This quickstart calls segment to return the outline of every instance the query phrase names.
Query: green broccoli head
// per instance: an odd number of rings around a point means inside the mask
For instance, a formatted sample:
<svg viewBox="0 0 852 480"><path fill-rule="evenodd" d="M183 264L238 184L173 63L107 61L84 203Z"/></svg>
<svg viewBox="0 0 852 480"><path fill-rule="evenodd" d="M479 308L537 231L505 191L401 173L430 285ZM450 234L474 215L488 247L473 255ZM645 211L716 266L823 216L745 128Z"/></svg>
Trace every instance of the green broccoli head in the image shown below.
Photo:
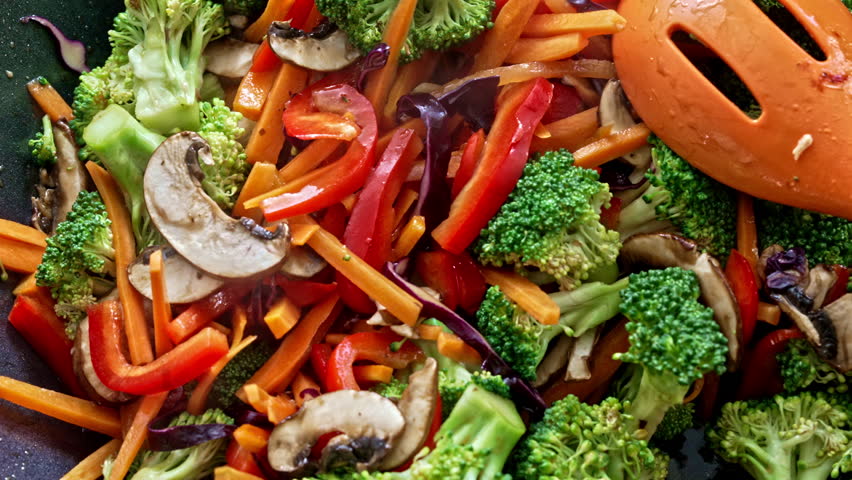
<svg viewBox="0 0 852 480"><path fill-rule="evenodd" d="M408 382L402 379L396 377L392 377L391 381L387 383L378 383L371 388L372 391L392 400L399 400L405 390L408 386Z"/></svg>
<svg viewBox="0 0 852 480"><path fill-rule="evenodd" d="M731 402L724 405L715 427L708 431L707 435L714 450L726 461L738 463L757 480L812 479L839 478L840 473L848 470L851 465L847 460L852 448L852 426L850 422L848 409L841 408L825 397L807 392L796 395L786 397L778 395L770 399Z"/></svg>
<svg viewBox="0 0 852 480"><path fill-rule="evenodd" d="M514 453L515 477L531 480L582 479L665 479L667 475L668 457L650 448L646 441L636 438L639 422L627 412L627 406L611 396L596 405L583 404L572 394L554 403L545 411L544 418L530 426L530 432L522 441Z"/></svg>
<svg viewBox="0 0 852 480"><path fill-rule="evenodd" d="M629 333L630 346L627 352L615 355L616 359L643 367L629 370L629 375L640 375L634 398L624 398L632 402L628 412L645 423L644 427L649 436L653 434L668 409L682 403L691 384L709 372L724 373L727 351L727 341L714 319L713 310L697 302L701 290L694 272L676 267L661 270L651 270L631 275L628 287L621 291L621 312L629 319L626 328Z"/></svg>
<svg viewBox="0 0 852 480"><path fill-rule="evenodd" d="M848 383L852 378L852 372L845 374L839 372L820 358L816 352L805 339L793 339L788 342L785 350L777 356L785 391L792 393L802 390L816 388L822 388L832 393L846 393L849 389Z"/></svg>
<svg viewBox="0 0 852 480"><path fill-rule="evenodd" d="M242 118L242 114L230 110L223 100L217 98L209 102L200 103L201 121L201 126L198 132L207 142L210 146L212 163L208 163L199 157L199 164L205 177L201 182L204 191L225 210L229 211L233 207L240 190L245 182L250 167L246 160L246 156L243 146L236 140L244 134L244 129L239 125Z"/></svg>
<svg viewBox="0 0 852 480"><path fill-rule="evenodd" d="M258 339L250 344L228 362L216 378L209 393L208 402L211 406L226 409L237 401L236 393L246 382L269 358L274 352L274 347L267 342Z"/></svg>
<svg viewBox="0 0 852 480"><path fill-rule="evenodd" d="M48 115L42 116L42 131L36 133L34 138L30 139L28 143L34 160L39 167L49 167L56 163L56 149L53 132L52 123Z"/></svg>
<svg viewBox="0 0 852 480"><path fill-rule="evenodd" d="M796 247L803 248L811 264L835 264L852 265L852 224L849 220L765 201L757 201L755 205L758 235L761 250L776 243L786 249Z"/></svg>
<svg viewBox="0 0 852 480"><path fill-rule="evenodd" d="M47 246L40 265L35 273L37 285L50 288L52 297L56 300L56 313L68 321L67 332L71 338L76 330L76 325L86 314L86 308L96 302L96 294L104 294L113 283L109 277L115 273L113 240L109 217L98 193L82 191L78 196L66 219L57 226L55 234L47 239Z"/></svg>
<svg viewBox="0 0 852 480"><path fill-rule="evenodd" d="M221 0L225 14L230 15L242 15L251 18L257 17L264 9L267 3L266 0Z"/></svg>
<svg viewBox="0 0 852 480"><path fill-rule="evenodd" d="M667 410L663 419L656 431L654 435L654 440L670 440L680 435L688 429L693 427L694 421L695 407L693 403L683 403L673 406Z"/></svg>
<svg viewBox="0 0 852 480"><path fill-rule="evenodd" d="M537 155L526 167L515 188L499 211L481 232L473 248L482 263L498 266L513 265L523 274L523 267L531 267L552 275L567 289L575 288L594 271L612 265L617 258L621 245L618 232L609 230L600 223L600 210L609 204L611 196L607 185L598 181L599 175L593 170L573 166L573 157L567 150L559 150Z"/></svg>

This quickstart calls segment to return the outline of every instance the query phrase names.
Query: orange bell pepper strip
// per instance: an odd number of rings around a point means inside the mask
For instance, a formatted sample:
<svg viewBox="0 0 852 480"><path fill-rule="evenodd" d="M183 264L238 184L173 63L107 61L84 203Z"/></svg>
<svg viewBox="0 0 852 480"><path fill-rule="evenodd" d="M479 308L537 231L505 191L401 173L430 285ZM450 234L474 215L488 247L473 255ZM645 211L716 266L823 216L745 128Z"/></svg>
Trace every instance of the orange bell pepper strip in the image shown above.
<svg viewBox="0 0 852 480"><path fill-rule="evenodd" d="M343 389L360 390L353 369L353 364L357 361L366 360L397 369L404 368L414 361L422 357L423 352L417 345L411 342L404 342L397 351L392 349L392 344L400 341L404 338L392 332L362 332L346 336L332 351L324 384L329 392Z"/></svg>

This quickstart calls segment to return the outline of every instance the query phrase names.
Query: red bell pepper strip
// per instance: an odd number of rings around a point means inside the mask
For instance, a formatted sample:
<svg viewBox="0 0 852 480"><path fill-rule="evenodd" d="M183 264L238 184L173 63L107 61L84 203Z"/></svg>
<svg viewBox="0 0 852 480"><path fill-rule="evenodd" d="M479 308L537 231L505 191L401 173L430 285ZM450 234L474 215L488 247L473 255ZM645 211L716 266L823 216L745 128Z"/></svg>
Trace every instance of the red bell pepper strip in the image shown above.
<svg viewBox="0 0 852 480"><path fill-rule="evenodd" d="M378 269L391 259L391 236L394 226L394 214L393 205L417 156L422 149L422 144L412 129L398 129L365 183L354 205L343 236L343 242L353 254L357 255L371 266ZM348 307L357 312L368 314L376 311L376 305L365 293L338 271L336 278L341 298Z"/></svg>
<svg viewBox="0 0 852 480"><path fill-rule="evenodd" d="M748 345L751 340L757 320L759 301L758 287L756 282L754 273L748 260L736 250L731 251L725 270L725 274L739 305L743 336L743 345Z"/></svg>
<svg viewBox="0 0 852 480"><path fill-rule="evenodd" d="M842 265L838 265L834 264L832 268L837 277L836 282L825 298L824 305L826 305L836 300L847 293L847 288L850 277L850 272L849 268Z"/></svg>
<svg viewBox="0 0 852 480"><path fill-rule="evenodd" d="M349 213L345 207L340 203L336 203L326 209L318 223L319 223L321 227L339 239L342 238L345 230Z"/></svg>
<svg viewBox="0 0 852 480"><path fill-rule="evenodd" d="M287 19L289 19L291 27L299 29L305 29L306 25L305 24L311 11L314 7L315 2L312 0L296 0L287 13Z"/></svg>
<svg viewBox="0 0 852 480"><path fill-rule="evenodd" d="M774 395L783 391L783 382L780 374L778 362L776 357L779 353L783 352L789 340L804 337L803 333L797 328L774 330L761 339L747 356L744 366L741 381L736 397L740 400Z"/></svg>
<svg viewBox="0 0 852 480"><path fill-rule="evenodd" d="M327 376L330 358L333 350L332 346L327 343L319 343L311 345L310 358L311 365L317 378L324 384ZM323 385L324 389L327 390L327 386Z"/></svg>
<svg viewBox="0 0 852 480"><path fill-rule="evenodd" d="M554 87L553 96L550 107L542 119L542 123L546 125L553 122L579 113L585 109L585 105L574 87L565 85L559 81L552 82Z"/></svg>
<svg viewBox="0 0 852 480"><path fill-rule="evenodd" d="M199 331L219 316L225 313L250 292L253 287L249 284L240 284L225 287L203 299L196 302L170 322L167 327L168 336L174 344L178 344L191 335Z"/></svg>
<svg viewBox="0 0 852 480"><path fill-rule="evenodd" d="M294 280L279 276L275 279L286 295L299 307L304 307L316 304L325 298L337 289L337 284L333 282L331 283L322 283L304 280Z"/></svg>
<svg viewBox="0 0 852 480"><path fill-rule="evenodd" d="M616 230L618 226L619 218L622 207L622 199L614 196L610 201L610 207L602 209L600 216L600 222L607 228L611 230Z"/></svg>
<svg viewBox="0 0 852 480"><path fill-rule="evenodd" d="M422 278L426 285L435 290L441 295L442 301L448 308L455 310L459 307L469 312L476 310L481 302L486 290L486 284L479 269L466 252L456 255L441 249L437 249L427 252L422 252L417 256L415 264L415 271Z"/></svg>
<svg viewBox="0 0 852 480"><path fill-rule="evenodd" d="M516 86L498 106L495 120L487 137L482 157L471 179L451 204L449 215L432 233L433 238L446 250L458 254L470 245L485 225L497 212L515 186L525 167L534 131L548 107L552 97L553 85L544 79L538 78Z"/></svg>
<svg viewBox="0 0 852 480"><path fill-rule="evenodd" d="M459 169L457 171L453 180L451 192L451 197L455 199L464 186L471 178L480 159L485 141L485 135L484 130L480 130L470 135L466 143L461 157Z"/></svg>
<svg viewBox="0 0 852 480"><path fill-rule="evenodd" d="M720 385L720 378L717 373L713 372L704 375L704 384L700 394L696 402L696 414L698 418L706 422L710 421L714 415L716 403L718 397Z"/></svg>
<svg viewBox="0 0 852 480"><path fill-rule="evenodd" d="M73 369L73 364L71 352L72 343L66 334L62 321L56 316L52 306L42 304L35 298L24 296L17 296L8 318L9 322L23 337L59 378L72 394L81 398L87 398L85 391L81 386Z"/></svg>
<svg viewBox="0 0 852 480"><path fill-rule="evenodd" d="M249 72L266 72L275 70L282 65L282 60L278 56L271 48L267 39L264 39L260 46L255 53L252 62Z"/></svg>
<svg viewBox="0 0 852 480"><path fill-rule="evenodd" d="M278 196L263 200L260 207L269 222L301 214L311 213L339 202L348 195L354 192L363 185L374 163L377 128L376 116L370 102L353 87L345 84L318 90L308 89L299 94L290 102L297 104L297 113L304 104L304 95L313 100L314 107L322 111L344 115L352 115L361 129L358 135L341 158L334 162L310 173L308 183L295 192L284 193ZM299 138L304 138L304 132L292 132L284 120L289 134Z"/></svg>
<svg viewBox="0 0 852 480"><path fill-rule="evenodd" d="M353 371L353 365L356 361L365 360L384 365L397 369L404 368L414 361L422 357L423 353L419 347L411 342L403 342L398 351L392 351L392 343L401 341L403 337L391 332L363 332L349 335L333 350L329 362L325 385L328 392L344 389L360 390Z"/></svg>
<svg viewBox="0 0 852 480"><path fill-rule="evenodd" d="M235 440L231 440L225 454L226 464L234 469L257 476L261 478L265 478L263 472L257 464L252 453L244 448Z"/></svg>
<svg viewBox="0 0 852 480"><path fill-rule="evenodd" d="M203 374L228 352L229 348L227 337L222 333L212 328L206 328L168 352L148 364L136 366L129 363L121 349L121 308L119 302L107 301L90 307L88 311L90 334L90 345L93 367L98 377L108 388L136 395L150 395L171 390L181 386Z"/></svg>

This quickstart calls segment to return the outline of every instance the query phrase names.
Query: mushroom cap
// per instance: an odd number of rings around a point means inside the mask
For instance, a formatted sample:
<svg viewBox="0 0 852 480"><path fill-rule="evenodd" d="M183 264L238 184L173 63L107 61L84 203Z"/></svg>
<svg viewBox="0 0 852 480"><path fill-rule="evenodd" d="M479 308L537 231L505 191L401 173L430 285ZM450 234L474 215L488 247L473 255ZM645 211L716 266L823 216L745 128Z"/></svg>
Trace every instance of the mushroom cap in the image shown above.
<svg viewBox="0 0 852 480"><path fill-rule="evenodd" d="M181 256L171 247L153 246L145 249L128 267L128 278L136 290L148 299L152 299L151 283L149 262L150 254L157 250L162 250L163 256L166 289L168 303L175 304L181 304L190 303L204 298L219 289L226 283L222 280L211 276L200 270Z"/></svg>
<svg viewBox="0 0 852 480"><path fill-rule="evenodd" d="M269 46L281 59L312 70L326 72L339 70L351 64L361 56L361 52L351 45L345 32L339 29L331 30L327 24L319 27L312 32L307 32L291 27L289 21L276 21L271 24L268 33Z"/></svg>

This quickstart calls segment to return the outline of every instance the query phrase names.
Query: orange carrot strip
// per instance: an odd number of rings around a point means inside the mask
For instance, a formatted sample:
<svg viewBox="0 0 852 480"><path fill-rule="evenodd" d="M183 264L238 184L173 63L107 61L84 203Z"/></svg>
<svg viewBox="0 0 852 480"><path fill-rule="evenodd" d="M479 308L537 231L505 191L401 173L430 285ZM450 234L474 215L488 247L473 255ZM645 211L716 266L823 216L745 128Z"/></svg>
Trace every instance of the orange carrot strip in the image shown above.
<svg viewBox="0 0 852 480"><path fill-rule="evenodd" d="M489 268L482 268L481 271L486 282L499 287L504 294L541 323L547 325L554 325L558 323L560 315L560 309L553 299L542 290L539 286L517 273Z"/></svg>
<svg viewBox="0 0 852 480"><path fill-rule="evenodd" d="M0 260L5 268L16 272L29 274L35 272L40 263L45 250L44 247L40 247L2 237L0 237Z"/></svg>
<svg viewBox="0 0 852 480"><path fill-rule="evenodd" d="M279 339L292 329L299 320L301 312L298 306L288 297L282 297L274 303L264 317L264 321L275 338Z"/></svg>
<svg viewBox="0 0 852 480"><path fill-rule="evenodd" d="M351 213L353 207L358 197L357 193L352 193L344 198L341 203L347 211Z"/></svg>
<svg viewBox="0 0 852 480"><path fill-rule="evenodd" d="M421 324L417 326L417 331L420 338L427 340L437 341L438 338L441 332L443 332L443 328L439 326L435 325L429 325Z"/></svg>
<svg viewBox="0 0 852 480"><path fill-rule="evenodd" d="M627 21L613 9L602 10L579 13L573 13L537 14L532 16L522 32L525 37L548 37L570 33L581 33L586 36L615 34L625 28Z"/></svg>
<svg viewBox="0 0 852 480"><path fill-rule="evenodd" d="M693 383L689 392L684 399L682 403L689 403L695 400L701 392L703 388L705 382L703 377L701 377Z"/></svg>
<svg viewBox="0 0 852 480"><path fill-rule="evenodd" d="M276 164L285 139L282 115L286 104L292 96L304 88L308 79L308 74L306 70L293 64L285 62L278 73L257 123L251 135L246 148L247 161L251 163L263 162Z"/></svg>
<svg viewBox="0 0 852 480"><path fill-rule="evenodd" d="M244 206L244 202L249 199L267 192L276 188L281 185L278 175L278 171L274 163L264 163L260 162L254 164L238 197L232 212L232 216L237 217L248 217L258 222L263 218L262 211L258 208L249 209Z"/></svg>
<svg viewBox="0 0 852 480"><path fill-rule="evenodd" d="M434 71L440 57L437 52L431 51L426 51L422 57L401 67L389 91L387 101L381 116L381 123L384 129L392 128L396 123L396 113L398 100L403 96L409 93L417 86L429 80Z"/></svg>
<svg viewBox="0 0 852 480"><path fill-rule="evenodd" d="M480 365L482 361L482 357L477 351L467 344L460 338L454 334L442 331L438 334L437 341L437 348L439 353L444 356L462 363L473 365Z"/></svg>
<svg viewBox="0 0 852 480"><path fill-rule="evenodd" d="M416 191L406 187L398 196L394 204L394 216L393 227L395 231L401 224L402 220L409 209L417 199L420 194Z"/></svg>
<svg viewBox="0 0 852 480"><path fill-rule="evenodd" d="M399 56L404 43L408 36L409 30L413 20L417 0L400 0L394 9L385 27L382 41L389 46L389 55L385 66L368 74L365 95L370 101L376 112L383 112L388 99L388 95L397 73L399 66Z"/></svg>
<svg viewBox="0 0 852 480"><path fill-rule="evenodd" d="M164 275L164 267L163 263L162 250L157 250L150 255L149 266L151 283L152 305L154 325L155 348L157 356L161 356L170 350L173 346L168 336L167 329L168 325L172 318L171 307L167 299L167 293Z"/></svg>
<svg viewBox="0 0 852 480"><path fill-rule="evenodd" d="M103 470L102 467L104 462L118 451L122 441L118 439L113 439L85 458L73 468L64 475L60 480L96 480L101 478Z"/></svg>
<svg viewBox="0 0 852 480"><path fill-rule="evenodd" d="M373 299L387 308L390 313L407 325L412 326L417 322L422 306L421 302L409 295L399 287L356 255L352 254L334 235L323 229L318 229L307 243L332 266Z"/></svg>
<svg viewBox="0 0 852 480"><path fill-rule="evenodd" d="M32 227L8 220L0 219L0 237L43 248L46 247L46 234Z"/></svg>
<svg viewBox="0 0 852 480"><path fill-rule="evenodd" d="M324 336L340 311L339 295L333 294L312 307L291 332L286 335L276 351L267 361L246 383L255 384L267 391L277 391L287 385L308 359L311 345ZM239 398L244 399L244 392L238 392Z"/></svg>
<svg viewBox="0 0 852 480"><path fill-rule="evenodd" d="M503 64L506 58L520 37L525 26L538 6L538 2L527 0L509 0L503 7L496 17L493 28L485 33L483 44L475 57L471 72L476 72L497 67Z"/></svg>
<svg viewBox="0 0 852 480"><path fill-rule="evenodd" d="M291 238L291 245L298 246L303 246L320 227L312 218L306 215L300 215L290 219L289 221Z"/></svg>
<svg viewBox="0 0 852 480"><path fill-rule="evenodd" d="M758 307L758 314L757 319L772 325L778 325L780 321L781 312L779 307L777 305L763 302L759 302Z"/></svg>
<svg viewBox="0 0 852 480"><path fill-rule="evenodd" d="M737 202L737 249L746 259L749 263L753 272L757 272L759 253L756 224L753 201L753 198L747 194L739 192Z"/></svg>
<svg viewBox="0 0 852 480"><path fill-rule="evenodd" d="M324 343L332 344L335 345L341 343L345 338L349 334L343 333L330 333L325 336Z"/></svg>
<svg viewBox="0 0 852 480"><path fill-rule="evenodd" d="M77 426L115 437L121 437L121 426L119 417L115 409L99 406L90 401L39 387L4 376L0 376L0 398L21 406Z"/></svg>
<svg viewBox="0 0 852 480"><path fill-rule="evenodd" d="M131 361L135 366L150 362L154 358L141 294L130 284L126 268L136 259L136 247L129 214L124 202L124 197L115 181L105 169L90 161L86 163L86 167L96 186L104 202L111 224L115 253L116 283L123 310L124 325Z"/></svg>
<svg viewBox="0 0 852 480"><path fill-rule="evenodd" d="M232 346L226 355L220 359L198 379L196 386L193 390L187 405L187 410L190 414L199 415L206 411L207 399L214 383L216 378L232 359L255 340L257 336L249 336Z"/></svg>
<svg viewBox="0 0 852 480"><path fill-rule="evenodd" d="M392 257L395 260L405 257L409 254L422 237L426 230L425 217L420 215L416 215L411 217L402 230L393 248Z"/></svg>
<svg viewBox="0 0 852 480"><path fill-rule="evenodd" d="M542 0L542 3L551 11L558 14L567 13L575 13L576 9L568 2L564 0Z"/></svg>
<svg viewBox="0 0 852 480"><path fill-rule="evenodd" d="M139 406L131 425L124 437L123 441L114 461L108 480L120 480L124 478L137 454L142 447L147 437L147 428L158 414L169 392L164 392L156 394L145 396L138 400Z"/></svg>
<svg viewBox="0 0 852 480"><path fill-rule="evenodd" d="M502 86L515 83L519 83L536 78L560 78L568 75L579 78L595 78L604 79L613 78L616 73L614 63L610 61L589 59L580 59L549 62L534 62L497 67L477 72L462 78L454 80L446 84L432 95L439 96L449 92L474 79L496 76L500 77L499 85Z"/></svg>
<svg viewBox="0 0 852 480"><path fill-rule="evenodd" d="M551 123L544 126L551 135L547 138L533 138L531 145L531 152L542 152L564 148L572 151L580 148L588 138L594 135L598 128L597 106Z"/></svg>
<svg viewBox="0 0 852 480"><path fill-rule="evenodd" d="M30 274L23 280L13 289L12 294L16 296L32 296L38 293L38 291L41 287L36 286L35 274Z"/></svg>
<svg viewBox="0 0 852 480"><path fill-rule="evenodd" d="M234 306L234 311L232 317L232 333L231 346L233 347L242 341L247 323L247 314L246 309L240 304Z"/></svg>
<svg viewBox="0 0 852 480"><path fill-rule="evenodd" d="M376 144L376 156L380 157L385 150L398 129L412 129L421 139L425 137L425 126L420 118L412 118L407 120L395 128L388 131L379 137Z"/></svg>
<svg viewBox="0 0 852 480"><path fill-rule="evenodd" d="M244 31L244 39L249 42L256 43L260 42L267 33L272 22L278 20L283 20L294 4L295 0L270 0L267 4L265 10L257 20Z"/></svg>
<svg viewBox="0 0 852 480"><path fill-rule="evenodd" d="M335 139L319 139L312 142L277 173L282 182L290 182L294 180L319 166L331 156L335 152L342 142Z"/></svg>
<svg viewBox="0 0 852 480"><path fill-rule="evenodd" d="M74 115L72 109L47 80L42 77L38 77L27 83L27 88L31 96L39 106L49 117L52 122L56 122L63 119L68 120L74 119Z"/></svg>
<svg viewBox="0 0 852 480"><path fill-rule="evenodd" d="M578 33L569 33L561 35L543 38L522 38L517 41L509 55L505 61L512 64L523 63L527 63L535 61L552 61L565 59L577 53L587 45L588 41L585 37Z"/></svg>
<svg viewBox="0 0 852 480"><path fill-rule="evenodd" d="M574 152L575 165L587 168L592 168L625 155L646 144L651 131L642 122L627 129L616 132L579 149Z"/></svg>
<svg viewBox="0 0 852 480"><path fill-rule="evenodd" d="M251 424L243 424L236 429L233 433L234 440L243 448L248 451L255 454L259 454L266 448L270 435L269 431Z"/></svg>
<svg viewBox="0 0 852 480"><path fill-rule="evenodd" d="M286 395L272 395L255 384L248 384L243 387L242 391L245 396L245 401L259 412L264 413L268 416L270 422L276 424L283 420L297 411L296 403Z"/></svg>
<svg viewBox="0 0 852 480"><path fill-rule="evenodd" d="M358 383L386 383L390 382L393 376L393 368L383 365L356 365L352 367L354 376Z"/></svg>
<svg viewBox="0 0 852 480"><path fill-rule="evenodd" d="M214 480L263 480L261 477L239 470L229 466L216 467L214 471Z"/></svg>
<svg viewBox="0 0 852 480"><path fill-rule="evenodd" d="M253 121L258 121L261 115L264 106L278 73L280 67L271 70L259 71L250 71L244 76L239 85L233 103L233 109Z"/></svg>
<svg viewBox="0 0 852 480"><path fill-rule="evenodd" d="M299 371L295 376L291 385L291 389L295 400L298 406L300 407L308 400L316 396L321 390L320 385L309 376Z"/></svg>

